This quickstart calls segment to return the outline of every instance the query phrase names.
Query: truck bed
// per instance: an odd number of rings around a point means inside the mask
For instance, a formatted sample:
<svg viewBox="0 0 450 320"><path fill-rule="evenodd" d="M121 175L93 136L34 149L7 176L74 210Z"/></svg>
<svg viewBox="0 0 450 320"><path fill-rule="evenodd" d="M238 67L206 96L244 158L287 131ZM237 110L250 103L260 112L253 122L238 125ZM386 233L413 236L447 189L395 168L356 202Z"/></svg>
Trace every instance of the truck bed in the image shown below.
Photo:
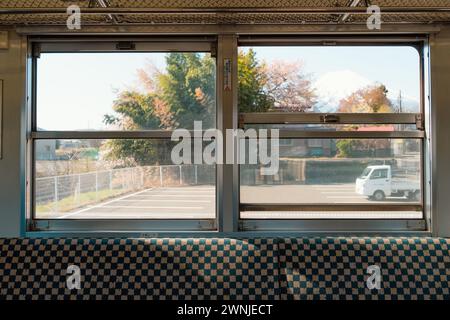
<svg viewBox="0 0 450 320"><path fill-rule="evenodd" d="M419 190L420 188L420 181L416 179L411 179L397 178L393 177L391 181L391 189L394 190Z"/></svg>

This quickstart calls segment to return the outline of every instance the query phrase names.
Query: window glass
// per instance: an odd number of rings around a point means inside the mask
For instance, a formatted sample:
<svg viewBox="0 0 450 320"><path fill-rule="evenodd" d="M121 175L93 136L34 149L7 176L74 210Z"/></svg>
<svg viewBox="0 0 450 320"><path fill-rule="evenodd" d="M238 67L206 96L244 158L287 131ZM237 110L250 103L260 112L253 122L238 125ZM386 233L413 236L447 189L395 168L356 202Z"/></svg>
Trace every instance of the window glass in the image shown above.
<svg viewBox="0 0 450 320"><path fill-rule="evenodd" d="M192 129L194 120L202 121L205 129L215 127L216 104L215 99L215 60L207 53L118 53L43 53L38 60L37 87L37 129L43 131L142 130L168 130L178 128Z"/></svg>
<svg viewBox="0 0 450 320"><path fill-rule="evenodd" d="M215 218L215 165L191 164L174 165L171 160L171 152L174 142L170 141L149 139L131 139L87 140L72 139L62 140L51 139L35 141L35 218L40 219L210 219Z"/></svg>
<svg viewBox="0 0 450 320"><path fill-rule="evenodd" d="M245 204L367 204L371 205L386 204L421 204L421 160L420 146L421 140L416 139L290 139L291 145L279 144L279 164L240 164L240 203ZM264 174L263 169L271 166L277 169L274 174ZM288 216L296 216L291 212Z"/></svg>
<svg viewBox="0 0 450 320"><path fill-rule="evenodd" d="M276 46L270 47L258 46L256 47L241 47L239 51L239 112L306 112L329 113L417 113L420 109L420 66L418 50L408 46Z"/></svg>
<svg viewBox="0 0 450 320"><path fill-rule="evenodd" d="M388 170L386 169L374 169L371 175L371 179L386 179L388 175Z"/></svg>

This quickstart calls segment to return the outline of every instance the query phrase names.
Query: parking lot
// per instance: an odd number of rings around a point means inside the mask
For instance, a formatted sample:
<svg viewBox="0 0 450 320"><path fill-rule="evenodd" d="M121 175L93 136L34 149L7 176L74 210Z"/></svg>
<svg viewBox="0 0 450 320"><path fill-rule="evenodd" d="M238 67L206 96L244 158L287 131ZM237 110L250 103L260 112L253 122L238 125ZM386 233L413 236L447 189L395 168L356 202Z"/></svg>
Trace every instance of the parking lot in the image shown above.
<svg viewBox="0 0 450 320"><path fill-rule="evenodd" d="M61 219L137 219L141 218L154 219L210 219L215 217L215 188L211 186L186 186L178 187L151 188L127 194L95 204L80 208L69 212L59 213L53 217ZM370 204L375 202L355 193L353 184L339 184L335 185L281 185L259 186L241 186L241 203L287 203L344 204L349 203ZM419 213L413 212L310 212L306 213L290 212L242 212L242 218L328 218L339 217L358 218L362 217L373 218L417 218ZM388 198L384 201L375 203L412 203L403 198Z"/></svg>
<svg viewBox="0 0 450 320"><path fill-rule="evenodd" d="M188 186L185 187L151 188L128 194L66 213L59 214L56 218L65 219L100 219L104 218L113 219L166 219L181 218L190 219L215 218L215 188L210 186Z"/></svg>

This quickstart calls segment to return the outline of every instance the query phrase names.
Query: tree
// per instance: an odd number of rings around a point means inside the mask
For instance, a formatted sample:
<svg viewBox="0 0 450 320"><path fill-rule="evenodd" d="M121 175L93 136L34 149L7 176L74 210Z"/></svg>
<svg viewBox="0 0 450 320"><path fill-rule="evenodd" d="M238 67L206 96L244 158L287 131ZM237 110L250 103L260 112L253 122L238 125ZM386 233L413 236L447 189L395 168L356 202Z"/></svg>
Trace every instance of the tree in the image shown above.
<svg viewBox="0 0 450 320"><path fill-rule="evenodd" d="M346 98L342 99L339 104L338 112L366 113L387 113L393 111L393 107L391 102L387 96L388 91L384 85L380 84L370 85L364 88L358 90L350 95Z"/></svg>
<svg viewBox="0 0 450 320"><path fill-rule="evenodd" d="M211 128L215 126L215 67L214 60L208 55L201 55L197 53L171 53L166 56L166 73L160 73L157 81L162 92L161 99L169 106L170 112L174 115L175 126L187 129L193 129L193 125L195 120L204 122L202 126Z"/></svg>
<svg viewBox="0 0 450 320"><path fill-rule="evenodd" d="M305 112L311 109L316 102L316 97L310 80L307 74L304 73L300 62L289 63L284 61L275 61L270 64L267 67L266 73L267 79L265 86L267 93L271 98L274 101L273 110L278 111L282 111Z"/></svg>
<svg viewBox="0 0 450 320"><path fill-rule="evenodd" d="M375 84L358 90L350 95L346 98L341 100L339 105L338 112L369 113L388 113L394 111L393 106L387 95L388 91L384 85L380 84ZM377 156L380 152L384 155L388 153L390 148L390 144L389 140L383 139L365 139L361 140L349 139L341 139L336 144L338 151L338 156L343 157ZM348 127L349 130L354 130L354 127Z"/></svg>
<svg viewBox="0 0 450 320"><path fill-rule="evenodd" d="M202 55L195 53L168 53L166 57L166 72L161 72L151 67L147 70L138 70L139 77L145 89L145 93L134 90L126 90L118 94L118 98L114 102L113 109L119 116L105 115L104 122L109 125L115 125L125 130L160 129L168 129L181 128L192 129L194 120L203 121L204 127L214 127L215 121L215 67L214 62L209 55ZM172 141L118 139L120 140L109 140L103 147L106 159L114 161L117 166L163 164L171 164L170 157Z"/></svg>
<svg viewBox="0 0 450 320"><path fill-rule="evenodd" d="M194 121L202 121L204 129L215 127L215 62L209 55L194 53L168 53L166 57L166 68L162 72L151 66L145 70L138 70L139 79L144 88L144 93L134 89L120 92L112 108L118 115L105 115L104 122L109 125L117 126L124 130L193 128ZM312 107L315 98L310 82L302 72L301 65L278 62L270 65L259 61L254 50L240 51L238 57L239 86L238 101L240 112L259 112L279 110L305 111ZM142 165L171 163L167 156L170 145L166 142L147 140L110 140L104 146L105 158L112 160L118 165Z"/></svg>
<svg viewBox="0 0 450 320"><path fill-rule="evenodd" d="M274 99L268 95L265 89L268 79L267 73L265 71L266 65L257 60L255 51L251 49L247 51L240 50L238 54L238 77L239 81L238 98L239 112L266 112L274 106Z"/></svg>
<svg viewBox="0 0 450 320"><path fill-rule="evenodd" d="M315 103L315 94L307 75L303 72L301 63L297 62L293 63L289 63L282 61L275 61L269 64L259 61L254 50L250 49L247 51L239 50L238 59L238 72L239 86L238 103L240 112L292 111L302 112L307 111L312 108Z"/></svg>

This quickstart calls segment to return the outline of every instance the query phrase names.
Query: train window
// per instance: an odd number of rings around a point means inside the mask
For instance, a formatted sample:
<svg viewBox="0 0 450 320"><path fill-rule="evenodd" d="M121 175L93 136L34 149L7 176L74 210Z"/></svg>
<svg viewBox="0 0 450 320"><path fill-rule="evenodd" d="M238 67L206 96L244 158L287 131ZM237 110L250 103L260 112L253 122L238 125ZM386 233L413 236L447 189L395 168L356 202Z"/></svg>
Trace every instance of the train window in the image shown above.
<svg viewBox="0 0 450 320"><path fill-rule="evenodd" d="M313 219L423 219L423 156L424 137L421 68L421 57L415 44L378 45L357 43L327 46L313 44L291 45L276 43L268 45L269 40L265 40L260 44L254 39L248 42L243 38L239 51L239 98L239 127L244 128L277 130L281 141L272 152L279 155L278 170L271 174L263 173L264 163L240 164L239 172L240 184L240 217L247 226L252 219L274 220L273 225L277 225L276 220ZM271 226L266 220L265 226Z"/></svg>
<svg viewBox="0 0 450 320"><path fill-rule="evenodd" d="M136 52L115 50L115 44L101 43L82 43L72 53L73 44L53 43L39 45L40 55L34 58L35 97L31 140L33 177L32 183L33 221L76 220L121 220L122 228L127 228L126 220L150 221L148 226L161 226L165 229L215 229L216 214L216 165L174 163L171 154L174 143L170 138L174 130L180 128L192 130L194 121L201 121L205 130L216 127L216 62L209 52L212 44L190 42L186 44L150 43L147 50L144 43L136 43ZM186 222L173 227L172 220L182 220Z"/></svg>

